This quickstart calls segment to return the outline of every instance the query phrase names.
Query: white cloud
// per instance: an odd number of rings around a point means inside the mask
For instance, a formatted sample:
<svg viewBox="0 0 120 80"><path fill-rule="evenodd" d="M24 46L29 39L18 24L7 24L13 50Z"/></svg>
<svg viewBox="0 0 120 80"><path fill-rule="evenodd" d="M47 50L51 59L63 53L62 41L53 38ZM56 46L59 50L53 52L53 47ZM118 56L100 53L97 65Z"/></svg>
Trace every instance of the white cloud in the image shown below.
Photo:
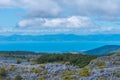
<svg viewBox="0 0 120 80"><path fill-rule="evenodd" d="M53 16L53 17L58 15L61 11L61 7L53 0L35 0L37 1L33 0L23 0L24 8L28 9L28 12L26 16L31 17L44 17Z"/></svg>
<svg viewBox="0 0 120 80"><path fill-rule="evenodd" d="M21 8L26 10L28 12L24 14L23 20L19 21L18 26L23 28L24 26L24 29L18 30L20 28L13 30L7 32L13 33L11 32L16 33L31 34L35 34L58 33L68 33L83 34L102 33L119 33L120 27L115 27L112 25L111 25L112 27L103 27L106 25L99 26L94 23L94 19L93 21L90 17L94 18L94 17L98 16L97 17L108 19L108 20L116 18L119 15L120 11L120 0L0 0L0 8ZM28 30L28 28L31 28L31 30ZM0 32L4 32L6 31L2 31ZM73 16L70 15L75 15L75 16ZM71 16L71 17L69 17L67 16ZM59 17L64 17L62 18ZM76 15L78 15L77 17ZM97 22L99 22L98 20ZM70 10L72 11L69 11Z"/></svg>
<svg viewBox="0 0 120 80"><path fill-rule="evenodd" d="M46 17L50 16L54 17L64 14L68 13L66 14L70 15L69 11L68 11L69 9L67 8L71 8L72 15L78 14L79 15L88 15L88 16L92 15L96 16L94 15L101 16L106 16L110 17L111 16L115 16L119 14L120 12L120 0L90 0L92 1L88 0L73 0L75 1L71 0L1 0L0 3L0 7L3 8L22 8L26 10L27 10L27 12L26 16L29 17ZM62 14L59 13L63 12L62 13Z"/></svg>
<svg viewBox="0 0 120 80"><path fill-rule="evenodd" d="M64 0L64 4L65 3L74 8L76 12L74 13L78 13L84 15L107 15L105 16L110 15L109 17L113 15L116 15L120 13L120 7L119 3L120 5L120 0L90 0L92 1L88 0L73 0L75 1L71 0Z"/></svg>
<svg viewBox="0 0 120 80"><path fill-rule="evenodd" d="M46 20L44 24L43 25L43 26L54 27L58 27L71 28L76 28L89 27L93 26L93 24L91 20L89 20L91 19L87 17L75 16L70 16L72 17L64 18L58 18L50 20Z"/></svg>
<svg viewBox="0 0 120 80"><path fill-rule="evenodd" d="M0 3L0 8L21 8L26 10L27 12L26 17L44 17L53 16L53 17L58 15L61 11L61 7L53 0L1 0Z"/></svg>
<svg viewBox="0 0 120 80"><path fill-rule="evenodd" d="M6 8L15 7L16 3L13 2L15 1L9 0L1 0L0 3L0 8Z"/></svg>
<svg viewBox="0 0 120 80"><path fill-rule="evenodd" d="M94 23L92 23L91 19L87 17L75 16L70 16L72 17L62 18L54 18L50 19L46 18L40 18L30 19L24 20L19 22L18 26L21 27L42 27L46 28L44 27L53 28L87 28L95 26Z"/></svg>

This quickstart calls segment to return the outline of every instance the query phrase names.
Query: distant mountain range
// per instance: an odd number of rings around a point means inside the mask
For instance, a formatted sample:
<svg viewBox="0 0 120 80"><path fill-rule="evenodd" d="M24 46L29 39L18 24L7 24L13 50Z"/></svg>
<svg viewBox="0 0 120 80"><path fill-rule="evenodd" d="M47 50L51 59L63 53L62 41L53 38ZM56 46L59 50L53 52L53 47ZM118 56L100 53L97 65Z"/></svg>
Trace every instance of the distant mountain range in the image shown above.
<svg viewBox="0 0 120 80"><path fill-rule="evenodd" d="M18 35L4 36L0 36L0 41L120 41L120 35L119 34L117 35L118 34L110 35L79 35L67 34L69 35L65 34L59 34L55 35L41 35L37 36L27 35Z"/></svg>
<svg viewBox="0 0 120 80"><path fill-rule="evenodd" d="M82 52L86 54L97 55L103 55L110 54L116 52L120 52L120 45L106 45L104 46L90 50Z"/></svg>

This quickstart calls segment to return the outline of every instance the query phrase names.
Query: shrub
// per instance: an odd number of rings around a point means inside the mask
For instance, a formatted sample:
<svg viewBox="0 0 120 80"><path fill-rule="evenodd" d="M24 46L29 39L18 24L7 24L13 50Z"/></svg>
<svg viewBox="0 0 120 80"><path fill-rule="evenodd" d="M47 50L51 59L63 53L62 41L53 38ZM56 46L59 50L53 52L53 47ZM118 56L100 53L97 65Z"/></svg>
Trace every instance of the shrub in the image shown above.
<svg viewBox="0 0 120 80"><path fill-rule="evenodd" d="M37 79L40 80L46 80L48 78L46 77L48 76L44 75L39 78Z"/></svg>
<svg viewBox="0 0 120 80"><path fill-rule="evenodd" d="M19 75L18 75L14 77L14 80L22 80L23 78Z"/></svg>
<svg viewBox="0 0 120 80"><path fill-rule="evenodd" d="M7 75L7 70L5 68L1 67L0 68L0 77L6 77Z"/></svg>
<svg viewBox="0 0 120 80"><path fill-rule="evenodd" d="M67 70L63 72L63 75L70 75L74 74L71 70Z"/></svg>
<svg viewBox="0 0 120 80"><path fill-rule="evenodd" d="M86 68L84 68L78 72L78 75L81 77L86 77L90 75L89 70Z"/></svg>
<svg viewBox="0 0 120 80"><path fill-rule="evenodd" d="M38 77L37 80L44 80L40 77Z"/></svg>
<svg viewBox="0 0 120 80"><path fill-rule="evenodd" d="M73 79L69 76L67 76L62 80L71 80Z"/></svg>
<svg viewBox="0 0 120 80"><path fill-rule="evenodd" d="M28 69L27 68L23 68L20 70L24 73L28 72Z"/></svg>
<svg viewBox="0 0 120 80"><path fill-rule="evenodd" d="M104 66L105 62L103 61L99 61L94 64L100 67L103 66Z"/></svg>
<svg viewBox="0 0 120 80"><path fill-rule="evenodd" d="M101 68L100 73L104 72L104 69L102 69Z"/></svg>
<svg viewBox="0 0 120 80"><path fill-rule="evenodd" d="M31 72L37 73L35 74L40 73L40 70L35 68L34 68L33 69L32 67Z"/></svg>
<svg viewBox="0 0 120 80"><path fill-rule="evenodd" d="M113 72L112 74L117 77L120 77L120 72Z"/></svg>
<svg viewBox="0 0 120 80"><path fill-rule="evenodd" d="M30 62L30 58L27 58L27 62Z"/></svg>
<svg viewBox="0 0 120 80"><path fill-rule="evenodd" d="M19 58L17 61L17 64L21 64L22 62Z"/></svg>
<svg viewBox="0 0 120 80"><path fill-rule="evenodd" d="M13 80L11 78L7 78L6 80Z"/></svg>
<svg viewBox="0 0 120 80"><path fill-rule="evenodd" d="M9 69L10 71L14 71L16 69L14 65L11 65Z"/></svg>

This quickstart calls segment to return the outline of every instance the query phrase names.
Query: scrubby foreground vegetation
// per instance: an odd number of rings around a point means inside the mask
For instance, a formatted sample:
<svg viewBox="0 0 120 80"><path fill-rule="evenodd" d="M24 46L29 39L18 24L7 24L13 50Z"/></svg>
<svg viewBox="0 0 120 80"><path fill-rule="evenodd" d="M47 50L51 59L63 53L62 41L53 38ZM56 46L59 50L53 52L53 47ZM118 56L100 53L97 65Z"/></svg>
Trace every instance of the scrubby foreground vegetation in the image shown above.
<svg viewBox="0 0 120 80"><path fill-rule="evenodd" d="M0 56L0 80L120 80L120 53L116 53L108 56L95 56L79 54L42 54L38 55L34 54L28 55L25 54L25 58L19 56L24 56L19 54L14 54L14 58L13 55L8 54L0 54L1 58ZM16 62L13 62L9 60L16 60ZM6 55L8 56L6 57L5 55ZM26 59L30 58L29 59L29 60ZM3 60L5 59L6 61ZM10 61L7 61L8 60Z"/></svg>

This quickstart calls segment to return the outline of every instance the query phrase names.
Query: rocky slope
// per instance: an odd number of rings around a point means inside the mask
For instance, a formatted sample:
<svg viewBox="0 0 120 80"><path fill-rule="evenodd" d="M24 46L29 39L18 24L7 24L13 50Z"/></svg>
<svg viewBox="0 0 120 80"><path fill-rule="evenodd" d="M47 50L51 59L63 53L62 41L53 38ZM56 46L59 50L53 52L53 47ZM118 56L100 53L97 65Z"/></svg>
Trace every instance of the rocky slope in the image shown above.
<svg viewBox="0 0 120 80"><path fill-rule="evenodd" d="M63 64L59 63L54 63L38 64L29 63L25 64L21 63L22 64L10 63L0 62L0 80L120 80L120 53L118 53L108 56L103 56L99 57L96 59L92 60L89 64L90 65L85 66L84 68L80 68L70 65Z"/></svg>

